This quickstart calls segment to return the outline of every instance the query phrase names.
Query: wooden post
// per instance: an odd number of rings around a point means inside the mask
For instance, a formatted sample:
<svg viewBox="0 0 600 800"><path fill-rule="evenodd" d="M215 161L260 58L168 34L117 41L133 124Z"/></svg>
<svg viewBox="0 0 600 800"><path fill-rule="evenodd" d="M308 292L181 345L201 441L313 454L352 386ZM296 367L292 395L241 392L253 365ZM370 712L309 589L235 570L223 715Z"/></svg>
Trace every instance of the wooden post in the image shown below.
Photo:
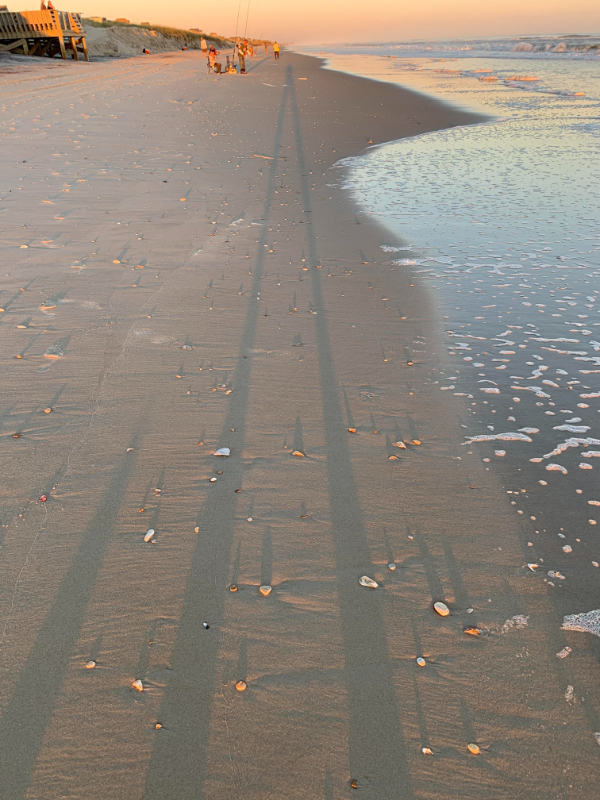
<svg viewBox="0 0 600 800"><path fill-rule="evenodd" d="M70 44L73 54L73 56L74 60L78 61L79 59L77 48L77 43L75 37L70 37Z"/></svg>
<svg viewBox="0 0 600 800"><path fill-rule="evenodd" d="M85 36L80 39L82 46L85 59L86 62L89 62L89 58L88 53L86 41Z"/></svg>
<svg viewBox="0 0 600 800"><path fill-rule="evenodd" d="M63 37L61 32L61 34L58 38L58 42L60 49L62 59L65 60L67 59L66 51Z"/></svg>

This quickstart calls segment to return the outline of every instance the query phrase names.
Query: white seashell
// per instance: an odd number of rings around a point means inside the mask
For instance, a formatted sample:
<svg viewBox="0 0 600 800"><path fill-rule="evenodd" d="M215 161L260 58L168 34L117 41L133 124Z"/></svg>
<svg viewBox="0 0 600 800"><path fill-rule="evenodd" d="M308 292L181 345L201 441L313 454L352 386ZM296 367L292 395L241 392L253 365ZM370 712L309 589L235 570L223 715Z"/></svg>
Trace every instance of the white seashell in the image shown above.
<svg viewBox="0 0 600 800"><path fill-rule="evenodd" d="M527 565L528 567L532 572L538 569L539 565L535 563L528 563Z"/></svg>
<svg viewBox="0 0 600 800"><path fill-rule="evenodd" d="M216 482L217 480L217 478L216 477L212 477L208 480L211 482Z"/></svg>
<svg viewBox="0 0 600 800"><path fill-rule="evenodd" d="M304 452L298 450L294 450L293 452L292 450L292 455L298 457L305 457L305 453L302 453Z"/></svg>
<svg viewBox="0 0 600 800"><path fill-rule="evenodd" d="M272 587L268 585L262 585L259 587L259 591L264 597L268 596L271 592L272 591Z"/></svg>
<svg viewBox="0 0 600 800"><path fill-rule="evenodd" d="M230 456L230 448L224 447L223 447L214 452L214 455L217 456L227 457Z"/></svg>
<svg viewBox="0 0 600 800"><path fill-rule="evenodd" d="M396 567L396 565L394 562L390 562L388 565L388 569L391 571L395 571Z"/></svg>
<svg viewBox="0 0 600 800"><path fill-rule="evenodd" d="M468 743L467 748L471 754L476 755L480 754L480 748L477 744L473 743Z"/></svg>
<svg viewBox="0 0 600 800"><path fill-rule="evenodd" d="M130 447L128 448L127 448L126 452L132 452L134 448Z"/></svg>
<svg viewBox="0 0 600 800"><path fill-rule="evenodd" d="M151 540L155 533L155 529L149 529L145 535L144 538L144 542L148 542Z"/></svg>
<svg viewBox="0 0 600 800"><path fill-rule="evenodd" d="M422 657L417 657L416 661L419 667L424 667L426 666L426 660Z"/></svg>
<svg viewBox="0 0 600 800"><path fill-rule="evenodd" d="M433 755L433 751L428 747L422 747L422 753L425 755Z"/></svg>
<svg viewBox="0 0 600 800"><path fill-rule="evenodd" d="M362 576L359 580L360 585L365 587L375 589L379 587L376 581L367 576Z"/></svg>
<svg viewBox="0 0 600 800"><path fill-rule="evenodd" d="M135 679L132 684L132 688L136 689L137 691L142 692L144 688L141 680L139 679Z"/></svg>
<svg viewBox="0 0 600 800"><path fill-rule="evenodd" d="M85 668L87 669L91 669L95 668L96 664L96 661L92 660L91 660L87 662L86 661Z"/></svg>
<svg viewBox="0 0 600 800"><path fill-rule="evenodd" d="M450 611L446 604L438 601L434 603L433 608L439 615L444 617L449 615Z"/></svg>

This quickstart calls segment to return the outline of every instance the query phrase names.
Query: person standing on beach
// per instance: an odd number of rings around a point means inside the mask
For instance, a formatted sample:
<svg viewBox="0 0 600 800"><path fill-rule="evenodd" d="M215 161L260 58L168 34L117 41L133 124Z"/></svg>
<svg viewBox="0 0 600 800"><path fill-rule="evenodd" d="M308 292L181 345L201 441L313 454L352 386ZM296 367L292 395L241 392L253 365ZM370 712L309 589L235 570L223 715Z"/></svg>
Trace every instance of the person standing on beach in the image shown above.
<svg viewBox="0 0 600 800"><path fill-rule="evenodd" d="M207 52L207 45L206 40L202 36L200 46L201 44L201 50L204 56Z"/></svg>
<svg viewBox="0 0 600 800"><path fill-rule="evenodd" d="M277 62L279 60L279 56L280 50L279 46L277 42L273 42L273 47L274 57Z"/></svg>
<svg viewBox="0 0 600 800"><path fill-rule="evenodd" d="M238 54L240 65L240 74L246 74L245 60L248 52L247 47L247 43L245 39L244 42L238 46Z"/></svg>

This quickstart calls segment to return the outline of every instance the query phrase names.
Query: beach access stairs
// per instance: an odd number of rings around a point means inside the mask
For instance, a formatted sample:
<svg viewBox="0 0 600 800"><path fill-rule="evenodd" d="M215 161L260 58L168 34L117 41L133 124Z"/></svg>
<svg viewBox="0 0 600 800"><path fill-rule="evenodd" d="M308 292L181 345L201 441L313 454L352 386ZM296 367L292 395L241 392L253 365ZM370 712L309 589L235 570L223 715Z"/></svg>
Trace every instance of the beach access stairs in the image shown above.
<svg viewBox="0 0 600 800"><path fill-rule="evenodd" d="M44 56L53 57L59 55L65 60L69 52L76 61L81 53L86 61L89 61L84 29L80 14L49 9L47 10L13 12L0 10L0 52L7 52L32 56Z"/></svg>

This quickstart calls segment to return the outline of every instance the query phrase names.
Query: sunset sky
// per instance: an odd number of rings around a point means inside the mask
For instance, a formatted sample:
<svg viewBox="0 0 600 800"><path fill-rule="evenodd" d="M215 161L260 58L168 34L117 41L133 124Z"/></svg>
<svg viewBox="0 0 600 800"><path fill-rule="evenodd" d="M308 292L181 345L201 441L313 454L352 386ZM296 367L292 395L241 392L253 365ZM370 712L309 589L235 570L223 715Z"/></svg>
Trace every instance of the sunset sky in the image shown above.
<svg viewBox="0 0 600 800"><path fill-rule="evenodd" d="M366 3L362 0L303 0L297 3L286 0L250 0L248 24L248 34L255 37L274 38L283 42L398 41L420 38L433 38L577 32L581 33L600 32L600 2L596 0L503 0L494 4L485 3L480 0L421 0L417 3L388 0ZM234 35L239 6L239 32L244 33L249 0L223 0L199 3L188 0L172 0L167 3L154 0L79 0L71 6L69 0L55 1L57 7L110 18L125 17L132 21L171 25L184 28L195 27L228 35ZM39 7L37 3L13 3L8 0L10 10Z"/></svg>

